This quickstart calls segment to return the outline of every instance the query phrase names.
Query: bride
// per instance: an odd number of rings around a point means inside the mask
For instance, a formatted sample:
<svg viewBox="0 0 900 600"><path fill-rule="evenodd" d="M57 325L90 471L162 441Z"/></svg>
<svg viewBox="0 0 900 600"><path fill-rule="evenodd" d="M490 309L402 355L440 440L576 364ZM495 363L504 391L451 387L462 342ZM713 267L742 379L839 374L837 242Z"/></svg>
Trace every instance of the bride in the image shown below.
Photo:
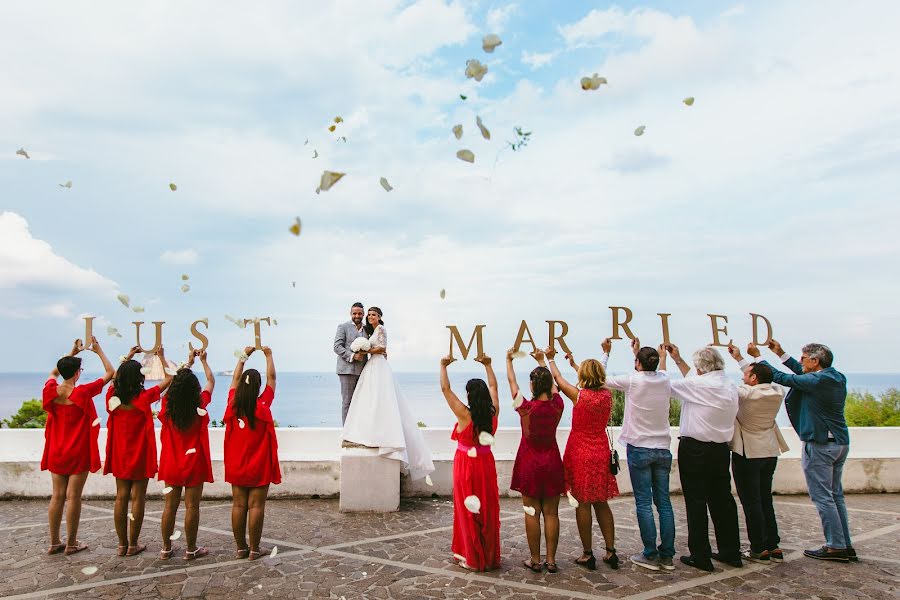
<svg viewBox="0 0 900 600"><path fill-rule="evenodd" d="M372 306L368 311L365 329L370 341L369 358L359 378L342 432L342 440L379 449L379 454L386 458L401 461L403 470L414 480L423 478L435 470L431 455L420 430L386 358L387 341L381 309Z"/></svg>

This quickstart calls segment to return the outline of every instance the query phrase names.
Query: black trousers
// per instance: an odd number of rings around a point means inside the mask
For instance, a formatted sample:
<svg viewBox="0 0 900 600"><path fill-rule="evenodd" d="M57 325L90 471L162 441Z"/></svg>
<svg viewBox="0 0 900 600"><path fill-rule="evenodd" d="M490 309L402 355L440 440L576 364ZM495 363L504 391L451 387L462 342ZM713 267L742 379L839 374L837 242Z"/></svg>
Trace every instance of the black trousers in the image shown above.
<svg viewBox="0 0 900 600"><path fill-rule="evenodd" d="M681 485L686 508L688 529L688 544L691 556L702 562L710 562L711 552L709 538L707 510L713 522L718 552L725 561L740 558L740 544L737 509L731 490L730 453L727 443L702 442L689 437L681 437L678 450L678 462Z"/></svg>
<svg viewBox="0 0 900 600"><path fill-rule="evenodd" d="M773 504L772 491L772 484L778 457L748 459L737 453L732 453L732 472L745 517L748 535L752 551L757 553L778 548L780 541Z"/></svg>

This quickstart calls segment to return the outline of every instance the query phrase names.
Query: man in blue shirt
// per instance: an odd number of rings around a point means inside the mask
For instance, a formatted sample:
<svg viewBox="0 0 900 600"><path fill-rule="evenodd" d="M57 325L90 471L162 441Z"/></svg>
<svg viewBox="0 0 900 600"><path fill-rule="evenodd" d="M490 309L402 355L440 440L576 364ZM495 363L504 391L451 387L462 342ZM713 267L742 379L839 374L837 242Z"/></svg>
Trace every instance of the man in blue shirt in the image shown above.
<svg viewBox="0 0 900 600"><path fill-rule="evenodd" d="M833 354L827 346L814 343L805 345L799 362L788 355L777 341L773 340L767 345L794 374L787 374L772 367L774 383L791 388L785 398L785 405L792 425L803 443L802 465L810 496L818 511L823 527L826 543L819 549L805 550L804 554L810 558L843 562L857 559L851 544L848 518L842 486L842 472L849 450L849 434L844 414L847 391L845 376L832 367Z"/></svg>

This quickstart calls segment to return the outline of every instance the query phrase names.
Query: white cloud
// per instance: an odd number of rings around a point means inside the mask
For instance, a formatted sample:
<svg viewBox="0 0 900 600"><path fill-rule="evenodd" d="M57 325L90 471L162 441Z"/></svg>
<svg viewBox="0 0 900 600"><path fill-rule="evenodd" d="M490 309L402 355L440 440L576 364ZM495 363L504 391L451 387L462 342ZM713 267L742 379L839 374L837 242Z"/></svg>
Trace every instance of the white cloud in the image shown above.
<svg viewBox="0 0 900 600"><path fill-rule="evenodd" d="M166 263L176 265L192 265L197 263L199 256L196 250L188 248L189 249L177 250L165 250L160 257L161 260Z"/></svg>
<svg viewBox="0 0 900 600"><path fill-rule="evenodd" d="M553 62L557 55L557 52L548 52L544 53L536 52L530 52L523 50L520 59L522 63L527 65L533 69L538 69Z"/></svg>
<svg viewBox="0 0 900 600"><path fill-rule="evenodd" d="M488 33L500 33L504 31L508 22L511 17L519 12L519 6L514 2L509 4L493 7L488 12L486 18L486 24L488 29Z"/></svg>

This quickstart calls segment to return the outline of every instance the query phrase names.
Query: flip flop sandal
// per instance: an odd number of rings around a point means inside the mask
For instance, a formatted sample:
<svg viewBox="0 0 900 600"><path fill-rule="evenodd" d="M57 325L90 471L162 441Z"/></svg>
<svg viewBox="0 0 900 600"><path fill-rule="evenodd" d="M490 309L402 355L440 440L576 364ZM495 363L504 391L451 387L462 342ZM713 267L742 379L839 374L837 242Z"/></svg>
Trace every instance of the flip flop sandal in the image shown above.
<svg viewBox="0 0 900 600"><path fill-rule="evenodd" d="M171 548L167 550L164 549L160 550L159 555L159 559L163 560L167 560L171 558L175 548Z"/></svg>
<svg viewBox="0 0 900 600"><path fill-rule="evenodd" d="M541 573L543 570L543 562L533 563L530 559L523 561L523 566L529 569L533 572L537 573Z"/></svg>
<svg viewBox="0 0 900 600"><path fill-rule="evenodd" d="M193 551L185 551L184 556L184 560L193 560L199 558L205 557L209 554L208 550L204 547L199 547Z"/></svg>
<svg viewBox="0 0 900 600"><path fill-rule="evenodd" d="M58 544L52 544L48 547L47 554L52 555L57 554L64 551L66 544L64 543L60 543Z"/></svg>
<svg viewBox="0 0 900 600"><path fill-rule="evenodd" d="M126 556L135 556L143 552L147 549L146 545L141 544L134 546L128 546L127 553L126 551Z"/></svg>
<svg viewBox="0 0 900 600"><path fill-rule="evenodd" d="M265 554L261 551L256 551L250 550L248 559L252 561L260 558Z"/></svg>
<svg viewBox="0 0 900 600"><path fill-rule="evenodd" d="M239 549L235 551L235 558L238 559L244 559L248 558L250 552L249 548L242 548L244 549Z"/></svg>
<svg viewBox="0 0 900 600"><path fill-rule="evenodd" d="M118 545L117 548L117 556L121 557L126 556L127 550L127 546L125 545Z"/></svg>
<svg viewBox="0 0 900 600"><path fill-rule="evenodd" d="M71 555L82 551L88 549L88 545L80 542L76 540L76 544L74 546L66 545L64 551L65 555Z"/></svg>

